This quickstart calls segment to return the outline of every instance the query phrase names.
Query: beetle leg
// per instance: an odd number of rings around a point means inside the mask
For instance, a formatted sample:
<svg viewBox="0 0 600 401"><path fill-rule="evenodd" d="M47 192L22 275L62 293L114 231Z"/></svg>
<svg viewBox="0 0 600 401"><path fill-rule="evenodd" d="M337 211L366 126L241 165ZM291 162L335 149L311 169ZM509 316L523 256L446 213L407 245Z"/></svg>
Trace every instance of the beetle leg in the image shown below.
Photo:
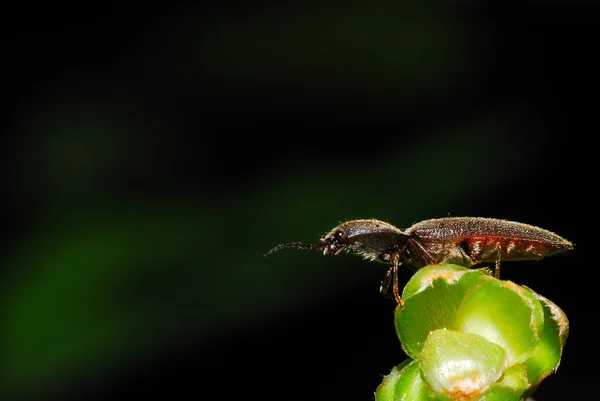
<svg viewBox="0 0 600 401"><path fill-rule="evenodd" d="M494 277L497 279L500 279L500 267L501 261L502 249L500 243L498 243L497 248L497 255L495 263L494 273Z"/></svg>
<svg viewBox="0 0 600 401"><path fill-rule="evenodd" d="M393 266L387 270L386 274L383 279L380 286L380 293L383 295L387 295L390 286L392 275L393 277Z"/></svg>
<svg viewBox="0 0 600 401"><path fill-rule="evenodd" d="M392 263L393 262L392 270L393 280L393 294L395 298L397 304L403 309L404 302L400 294L399 288L398 277L399 256L397 253L393 255Z"/></svg>

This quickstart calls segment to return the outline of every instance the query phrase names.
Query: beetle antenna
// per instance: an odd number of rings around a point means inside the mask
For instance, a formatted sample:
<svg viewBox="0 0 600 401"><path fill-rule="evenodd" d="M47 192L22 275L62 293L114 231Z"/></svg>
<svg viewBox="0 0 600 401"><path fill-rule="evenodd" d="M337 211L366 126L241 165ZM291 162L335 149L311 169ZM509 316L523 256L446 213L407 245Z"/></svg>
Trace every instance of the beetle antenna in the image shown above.
<svg viewBox="0 0 600 401"><path fill-rule="evenodd" d="M268 252L263 255L267 256L274 252L275 252L281 249L288 248L310 249L314 250L323 249L326 245L321 243L319 244L306 244L298 242L292 242L290 243L286 243L278 245L269 250Z"/></svg>

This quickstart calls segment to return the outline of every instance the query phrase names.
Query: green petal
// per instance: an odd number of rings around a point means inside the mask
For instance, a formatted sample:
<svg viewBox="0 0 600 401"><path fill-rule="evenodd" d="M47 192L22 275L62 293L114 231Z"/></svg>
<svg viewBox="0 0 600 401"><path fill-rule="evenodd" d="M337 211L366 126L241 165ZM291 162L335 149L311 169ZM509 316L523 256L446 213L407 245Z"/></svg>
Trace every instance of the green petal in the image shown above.
<svg viewBox="0 0 600 401"><path fill-rule="evenodd" d="M417 270L404 287L402 295L404 299L406 299L417 293L422 291L432 286L435 280L440 279L450 284L455 283L460 280L472 280L476 281L481 279L480 275L489 276L489 271L486 269L471 269L458 265L442 263L443 264L429 265ZM463 278L465 274L471 278Z"/></svg>
<svg viewBox="0 0 600 401"><path fill-rule="evenodd" d="M429 401L434 400L429 396L427 388L421 378L419 365L415 360L407 359L401 364L394 368L384 379L376 391L375 396L375 401L392 401L396 400L411 401Z"/></svg>
<svg viewBox="0 0 600 401"><path fill-rule="evenodd" d="M540 338L544 323L543 309L539 301L530 291L511 282L494 280L488 280L466 295L457 313L457 329L465 332L478 334L501 346L507 351L508 357L507 366L524 362L532 353Z"/></svg>
<svg viewBox="0 0 600 401"><path fill-rule="evenodd" d="M423 377L430 389L438 395L452 399L477 399L484 395L488 390L502 375L506 360L506 353L503 348L489 341L480 335L443 329L433 331L425 342L420 357L420 365Z"/></svg>
<svg viewBox="0 0 600 401"><path fill-rule="evenodd" d="M502 377L497 383L493 384L485 396L485 401L517 401L521 400L523 394L529 387L529 382L527 378L527 373L526 368L522 365L515 365L508 369L507 369Z"/></svg>
<svg viewBox="0 0 600 401"><path fill-rule="evenodd" d="M527 370L528 378L531 383L537 384L551 373L557 369L560 363L562 353L569 331L569 323L567 317L561 309L551 301L540 295L534 293L540 301L544 311L544 328L540 340L529 358L525 363Z"/></svg>
<svg viewBox="0 0 600 401"><path fill-rule="evenodd" d="M397 333L406 354L416 360L424 342L431 331L444 328L451 330L456 329L456 311L464 298L465 294L484 281L493 279L479 270L473 270L454 265L441 264L428 266L418 270L407 284L403 293L404 303L404 309L397 307L395 317L395 322Z"/></svg>

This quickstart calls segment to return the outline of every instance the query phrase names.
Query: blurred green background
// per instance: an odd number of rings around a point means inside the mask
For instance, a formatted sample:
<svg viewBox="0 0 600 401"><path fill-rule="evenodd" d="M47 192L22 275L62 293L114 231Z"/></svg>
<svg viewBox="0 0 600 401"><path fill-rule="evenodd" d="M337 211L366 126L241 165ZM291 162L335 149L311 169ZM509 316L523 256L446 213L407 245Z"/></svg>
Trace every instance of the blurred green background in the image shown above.
<svg viewBox="0 0 600 401"><path fill-rule="evenodd" d="M595 201L589 190L596 186L595 147L585 135L594 133L594 102L585 99L598 73L591 60L596 19L581 2L535 2L517 7L470 1L344 2L271 2L177 4L137 8L102 4L63 8L56 4L7 13L5 96L9 102L2 149L3 195L1 382L2 399L104 399L115 396L175 398L370 399L383 376L404 359L393 326L394 302L379 295L378 287L387 267L351 256L325 257L318 252L285 250L263 258L269 248L286 241L314 242L342 220L375 217L403 228L423 219L447 216L481 216L505 218L541 226L576 242L576 252L536 262L505 263L502 277L528 286L557 303L571 320L572 329L560 369L542 384L535 398L549 400L587 392L589 378L580 366L590 354L582 307L591 290L592 256ZM411 276L408 269L401 274L402 284Z"/></svg>

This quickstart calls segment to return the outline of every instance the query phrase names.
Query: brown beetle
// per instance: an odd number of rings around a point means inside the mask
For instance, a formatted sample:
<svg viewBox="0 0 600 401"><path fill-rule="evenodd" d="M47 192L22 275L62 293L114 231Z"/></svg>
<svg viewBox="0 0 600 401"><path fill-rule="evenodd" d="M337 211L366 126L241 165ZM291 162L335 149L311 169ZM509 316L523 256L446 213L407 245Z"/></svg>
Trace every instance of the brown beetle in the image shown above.
<svg viewBox="0 0 600 401"><path fill-rule="evenodd" d="M500 277L500 261L538 260L548 256L573 249L573 243L545 229L522 223L492 218L470 217L447 217L422 221L405 230L401 230L390 224L376 219L351 220L338 225L316 244L307 244L296 242L281 244L268 251L266 255L284 248L323 249L324 254L338 254L342 251L359 255L367 259L381 262L391 265L380 287L382 293L387 293L391 278L394 298L399 305L404 305L398 286L398 266L404 264L416 270L429 264L450 263L470 267L483 263L495 262L494 273L496 279Z"/></svg>

